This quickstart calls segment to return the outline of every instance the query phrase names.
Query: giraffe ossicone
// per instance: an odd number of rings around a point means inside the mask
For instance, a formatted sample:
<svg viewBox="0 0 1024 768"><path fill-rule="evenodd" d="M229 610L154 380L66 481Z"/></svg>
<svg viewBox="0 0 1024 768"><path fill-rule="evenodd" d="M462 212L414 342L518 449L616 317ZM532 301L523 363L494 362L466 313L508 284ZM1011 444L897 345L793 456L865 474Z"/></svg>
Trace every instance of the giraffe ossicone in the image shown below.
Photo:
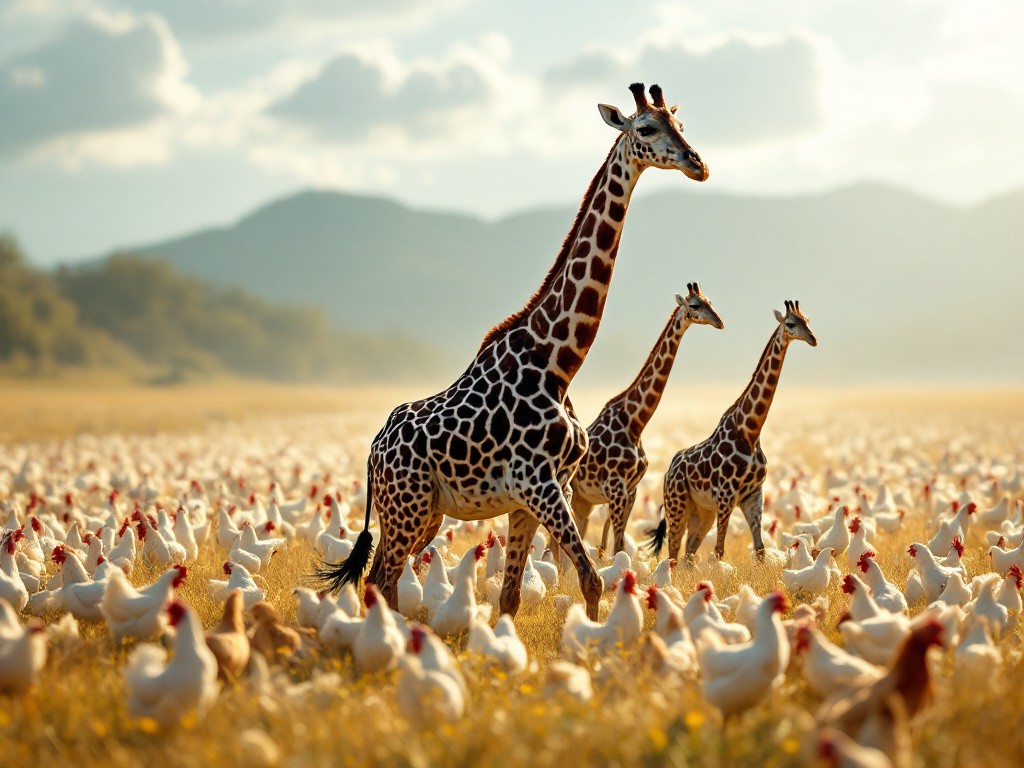
<svg viewBox="0 0 1024 768"><path fill-rule="evenodd" d="M763 557L764 548L761 532L761 520L764 506L763 485L767 472L767 461L760 445L760 435L774 397L786 352L791 341L800 340L816 347L817 341L798 302L786 300L784 314L775 309L777 324L747 386L733 405L725 412L713 433L705 440L674 455L664 476L664 516L656 529L651 532L650 549L658 555L667 538L668 556L677 558L683 535L687 534L686 557L690 562L713 525L717 524L716 556L723 557L729 518L734 508L740 507L750 528L756 556Z"/></svg>
<svg viewBox="0 0 1024 768"><path fill-rule="evenodd" d="M368 581L377 585L390 605L395 602L398 579L407 555L418 552L433 538L445 514L463 520L487 519L506 513L510 515L505 576L500 603L501 612L516 613L526 555L537 525L542 524L576 567L590 618L596 619L602 584L572 518L568 484L587 448L587 438L567 396L567 388L587 356L601 321L629 199L641 172L651 166L678 170L700 182L709 176L706 165L682 136L682 125L665 104L660 88L651 87L652 103L647 100L642 83L630 86L638 109L628 118L614 107L600 105L601 116L620 133L588 189L572 227L542 285L524 307L490 330L466 371L448 388L434 396L397 406L371 444L367 466L367 503L364 527L347 562L322 565L318 574L332 590L359 579L373 552ZM375 554L369 520L372 509L377 511L380 533Z"/></svg>

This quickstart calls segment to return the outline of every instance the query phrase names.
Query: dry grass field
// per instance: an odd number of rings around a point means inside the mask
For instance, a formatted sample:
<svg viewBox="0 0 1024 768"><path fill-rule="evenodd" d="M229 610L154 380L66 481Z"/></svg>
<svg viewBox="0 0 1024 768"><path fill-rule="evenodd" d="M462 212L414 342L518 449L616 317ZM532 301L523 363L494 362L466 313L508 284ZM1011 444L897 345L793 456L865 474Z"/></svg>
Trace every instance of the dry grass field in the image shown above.
<svg viewBox="0 0 1024 768"><path fill-rule="evenodd" d="M70 651L53 646L37 687L24 696L0 700L0 766L310 766L428 765L787 766L814 765L810 752L819 700L807 687L797 663L792 665L782 686L723 733L720 717L701 695L699 680L672 680L646 670L631 647L593 668L595 696L588 704L544 693L545 668L559 656L559 624L550 592L538 609L520 612L515 624L537 667L519 680L492 673L462 652L463 638L449 640L470 686L466 717L456 723L418 730L400 717L394 698L394 673L359 677L346 653L324 653L284 668L271 693L247 682L221 691L215 705L201 716L187 715L179 727L163 731L127 715L122 668L134 641L116 647L104 624L82 624L82 642ZM361 476L368 441L402 393L256 386L228 382L160 390L97 382L78 389L7 382L0 391L0 480L30 456L55 469L53 492L61 492L75 458L127 457L148 468L153 483L173 476L179 459L195 472L230 467L260 490L301 463L304 482L319 478L342 489ZM974 493L981 508L991 507L984 480L998 468L1024 467L1024 392L781 392L763 435L771 469L769 494L777 498L793 477L807 477L810 488L821 488L825 468L842 469L867 490L883 481L914 499L903 529L875 539L879 561L890 578L902 586L910 568L907 543L927 540L925 504L912 478L932 471L944 489ZM917 765L933 768L1024 764L1024 631L1018 623L998 642L1004 661L982 680L959 677L951 649L935 654L936 702L913 727ZM645 489L657 502L662 472L673 452L706 436L732 397L710 390L680 407L667 400L644 440L653 463ZM699 579L712 575L719 598L733 594L744 581L760 595L779 587L779 569L754 562L748 553L749 533L741 528L730 535L725 560L737 568L731 575L678 567L674 584L688 597ZM256 578L287 620L295 618L294 586L307 585L316 557L307 543L291 543ZM179 594L211 627L221 611L207 596L206 580L219 577L226 552L213 541L206 544ZM974 530L964 558L971 576L989 569L982 530ZM849 601L833 581L823 630L838 643L836 624ZM480 530L458 536L452 549L459 554L483 538ZM600 394L576 398L584 420L600 405ZM102 505L106 488L80 494L80 505ZM136 568L132 581L146 584L158 574L153 568ZM558 591L578 595L574 580L563 573ZM274 750L253 734L268 735Z"/></svg>

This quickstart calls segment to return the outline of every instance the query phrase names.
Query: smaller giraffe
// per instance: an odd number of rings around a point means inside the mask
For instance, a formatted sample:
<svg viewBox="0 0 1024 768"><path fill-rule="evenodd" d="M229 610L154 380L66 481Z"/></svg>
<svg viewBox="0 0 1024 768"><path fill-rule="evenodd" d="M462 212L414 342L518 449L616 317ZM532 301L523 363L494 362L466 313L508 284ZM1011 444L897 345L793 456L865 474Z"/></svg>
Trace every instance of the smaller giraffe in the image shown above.
<svg viewBox="0 0 1024 768"><path fill-rule="evenodd" d="M664 518L652 533L651 550L658 555L667 535L669 556L677 557L684 532L688 533L685 555L690 562L714 522L718 522L715 552L719 559L723 556L729 518L734 508L739 506L751 530L756 555L761 558L765 552L760 529L764 503L762 487L766 476L767 462L761 447L759 438L776 390L788 344L795 339L805 341L813 347L818 343L797 303L786 300L786 314L774 311L779 324L770 338L748 385L734 404L725 412L713 433L704 441L675 454L664 477Z"/></svg>
<svg viewBox="0 0 1024 768"><path fill-rule="evenodd" d="M600 504L609 504L609 516L602 535L602 549L606 542L609 524L614 528L614 552L622 551L625 545L625 528L635 500L637 487L648 469L648 460L641 441L642 433L658 406L676 357L682 337L691 324L705 324L721 330L725 325L695 281L687 285L688 293L685 298L676 294L676 306L636 378L626 389L608 401L587 431L589 439L588 451L572 481L572 504L575 521L584 536L591 509Z"/></svg>

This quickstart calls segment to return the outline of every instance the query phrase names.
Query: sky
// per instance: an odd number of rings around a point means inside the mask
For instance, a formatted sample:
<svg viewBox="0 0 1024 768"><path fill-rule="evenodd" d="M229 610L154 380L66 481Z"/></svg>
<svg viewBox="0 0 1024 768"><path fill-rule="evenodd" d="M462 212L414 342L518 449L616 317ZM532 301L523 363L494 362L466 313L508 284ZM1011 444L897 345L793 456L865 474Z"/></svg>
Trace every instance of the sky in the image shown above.
<svg viewBox="0 0 1024 768"><path fill-rule="evenodd" d="M595 106L602 101L632 112L629 82L660 83L711 172L707 185L683 185L664 171L645 176L637 195L673 184L692 192L776 195L814 192L864 180L891 183L940 200L967 205L1024 185L1024 5L1017 0L966 2L947 0L718 0L714 2L571 0L381 0L371 3L342 0L0 0L0 229L15 234L33 262L47 265L232 222L266 202L310 187L392 197L415 207L464 211L492 218L544 205L576 204L614 139Z"/></svg>

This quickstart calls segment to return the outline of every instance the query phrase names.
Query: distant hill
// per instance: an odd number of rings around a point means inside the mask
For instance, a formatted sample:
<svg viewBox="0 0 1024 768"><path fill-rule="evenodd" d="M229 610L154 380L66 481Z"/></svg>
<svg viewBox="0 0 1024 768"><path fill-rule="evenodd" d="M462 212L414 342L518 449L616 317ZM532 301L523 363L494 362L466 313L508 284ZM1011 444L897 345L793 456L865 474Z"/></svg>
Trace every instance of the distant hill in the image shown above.
<svg viewBox="0 0 1024 768"><path fill-rule="evenodd" d="M727 324L724 332L695 327L684 343L678 379L743 384L775 323L771 311L788 298L799 298L821 343L816 350L801 349L791 354L785 375L806 383L1019 383L1024 380L1024 360L1017 336L1024 323L1020 288L1024 283L1024 190L972 207L952 207L886 186L863 184L816 195L760 197L722 195L680 179L680 191L645 194L642 180L629 211L607 310L596 345L578 381L611 388L630 381L687 281L699 280ZM537 210L491 222L464 215L410 209L387 199L311 191L269 204L231 226L131 250L168 261L183 272L223 286L238 286L277 302L311 303L323 308L336 328L377 333L399 332L444 351L440 363L452 377L462 370L486 329L523 304L540 283L572 221L575 208Z"/></svg>

